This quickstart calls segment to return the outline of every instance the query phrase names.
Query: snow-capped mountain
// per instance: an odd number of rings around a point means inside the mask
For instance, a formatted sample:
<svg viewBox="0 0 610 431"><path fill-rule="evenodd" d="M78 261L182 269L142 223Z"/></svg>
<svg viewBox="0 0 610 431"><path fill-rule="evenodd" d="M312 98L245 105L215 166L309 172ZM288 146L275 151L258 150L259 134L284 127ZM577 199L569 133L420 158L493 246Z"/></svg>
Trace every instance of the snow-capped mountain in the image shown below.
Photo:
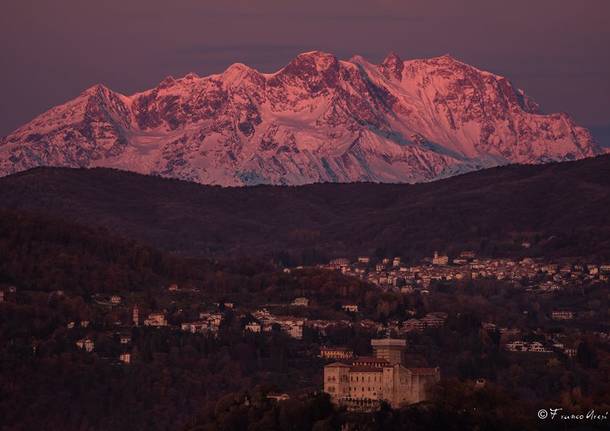
<svg viewBox="0 0 610 431"><path fill-rule="evenodd" d="M543 115L537 104L503 77L474 68L448 56L405 61L392 54L377 66L358 56L344 62L333 55L316 51L301 54L279 71L269 74L261 73L242 64L234 64L221 74L202 77L192 74L179 79L166 78L155 88L127 97L100 85L88 89L76 98L39 116L0 141L0 174L5 175L38 166L108 167L220 185L295 184L331 181L418 182L436 179L467 171L509 163L536 163L578 159L603 153L587 130L578 126L564 113Z"/></svg>

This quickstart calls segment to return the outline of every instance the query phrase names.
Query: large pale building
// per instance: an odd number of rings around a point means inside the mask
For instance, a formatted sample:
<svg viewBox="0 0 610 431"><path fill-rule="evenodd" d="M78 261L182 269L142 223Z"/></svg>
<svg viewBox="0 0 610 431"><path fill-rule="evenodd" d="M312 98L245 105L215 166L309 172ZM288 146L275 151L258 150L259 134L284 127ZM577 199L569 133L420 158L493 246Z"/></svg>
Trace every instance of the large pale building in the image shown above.
<svg viewBox="0 0 610 431"><path fill-rule="evenodd" d="M434 256L432 260L433 265L436 265L443 266L448 264L449 259L447 255L440 255L435 250L434 255Z"/></svg>
<svg viewBox="0 0 610 431"><path fill-rule="evenodd" d="M324 391L330 395L333 402L337 404L344 405L353 410L375 410L381 401L387 401L392 407L419 402L428 399L430 387L440 380L440 370L436 368L411 368L404 365L404 351L406 347L406 341L401 339L375 339L371 341L375 357L358 357L347 363L343 362L335 362L324 367Z"/></svg>
<svg viewBox="0 0 610 431"><path fill-rule="evenodd" d="M383 339L371 339L371 346L373 347L374 355L377 358L386 360L391 364L403 364L403 353L406 347L406 340L400 339L385 338Z"/></svg>

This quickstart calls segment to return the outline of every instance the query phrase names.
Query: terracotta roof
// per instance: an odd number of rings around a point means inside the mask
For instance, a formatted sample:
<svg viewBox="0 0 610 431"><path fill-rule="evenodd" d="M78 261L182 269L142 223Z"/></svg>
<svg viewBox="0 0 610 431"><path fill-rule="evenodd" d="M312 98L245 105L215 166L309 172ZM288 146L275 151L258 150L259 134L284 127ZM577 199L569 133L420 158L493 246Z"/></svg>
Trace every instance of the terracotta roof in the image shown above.
<svg viewBox="0 0 610 431"><path fill-rule="evenodd" d="M330 367L345 367L350 368L350 365L340 362L335 362L327 365L325 365L325 368Z"/></svg>
<svg viewBox="0 0 610 431"><path fill-rule="evenodd" d="M362 363L374 363L385 364L389 362L385 359L374 357L369 356L365 356L363 357L358 357L353 360L354 365L355 364Z"/></svg>

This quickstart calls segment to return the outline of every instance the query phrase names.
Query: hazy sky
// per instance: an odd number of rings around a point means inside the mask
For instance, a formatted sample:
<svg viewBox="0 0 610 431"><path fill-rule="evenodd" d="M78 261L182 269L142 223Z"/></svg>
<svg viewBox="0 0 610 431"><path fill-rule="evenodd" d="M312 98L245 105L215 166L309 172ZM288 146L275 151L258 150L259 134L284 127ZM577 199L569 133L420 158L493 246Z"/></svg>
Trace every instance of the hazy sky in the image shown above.
<svg viewBox="0 0 610 431"><path fill-rule="evenodd" d="M506 76L540 103L545 111L567 111L581 124L595 126L610 125L610 0L395 0L221 0L1 0L0 11L0 94L0 135L4 135L49 108L76 96L86 87L99 82L126 94L152 87L168 75L180 76L192 71L202 75L221 71L233 62L243 62L263 71L273 71L284 65L300 52L315 49L332 52L342 59L358 53L377 62L390 51L395 51L404 59L435 56L448 53L468 63Z"/></svg>

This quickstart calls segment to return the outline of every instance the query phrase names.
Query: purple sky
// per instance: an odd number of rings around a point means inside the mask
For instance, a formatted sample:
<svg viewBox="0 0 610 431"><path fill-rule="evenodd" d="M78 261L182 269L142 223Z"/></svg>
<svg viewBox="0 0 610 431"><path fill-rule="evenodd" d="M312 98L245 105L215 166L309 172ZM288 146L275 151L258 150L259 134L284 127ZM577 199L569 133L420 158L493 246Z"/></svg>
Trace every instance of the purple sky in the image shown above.
<svg viewBox="0 0 610 431"><path fill-rule="evenodd" d="M435 56L448 53L468 63L506 76L539 102L545 111L567 111L582 125L610 126L610 0L466 0L462 1L448 0L221 0L112 0L96 1L74 0L2 0L0 15L0 51L2 55L0 89L0 135L4 135L49 108L76 96L86 87L99 82L126 94L152 87L168 75L180 76L192 71L202 75L221 71L234 62L243 62L263 71L273 71L284 65L300 52L315 49L331 52L344 59L359 54L378 62L392 49L405 59Z"/></svg>

